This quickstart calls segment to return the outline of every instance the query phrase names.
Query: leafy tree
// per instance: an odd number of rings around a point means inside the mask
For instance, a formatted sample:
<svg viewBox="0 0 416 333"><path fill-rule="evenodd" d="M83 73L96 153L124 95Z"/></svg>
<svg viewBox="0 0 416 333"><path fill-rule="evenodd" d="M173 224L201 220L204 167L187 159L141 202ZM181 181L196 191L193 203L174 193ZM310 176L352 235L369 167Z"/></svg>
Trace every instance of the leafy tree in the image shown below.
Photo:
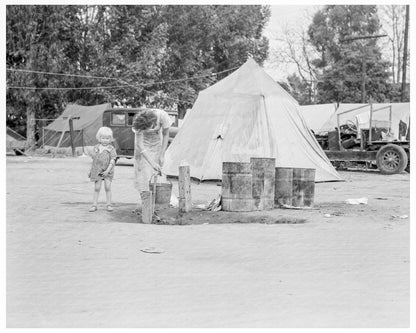
<svg viewBox="0 0 416 333"><path fill-rule="evenodd" d="M6 54L7 68L33 71L58 72L71 69L72 44L76 39L72 31L72 27L76 18L74 9L69 6L7 6L6 41L7 49ZM22 132L22 128L26 125L26 135L30 148L35 144L35 121L36 117L44 118L56 115L62 110L63 94L60 90L48 90L20 89L8 88L6 93L7 103L11 111L7 113L7 124L13 126ZM30 72L8 71L7 84L12 87L20 86L38 88L48 87L50 88L60 84L61 80L56 77L38 75ZM22 114L22 109L26 114Z"/></svg>
<svg viewBox="0 0 416 333"><path fill-rule="evenodd" d="M219 75L213 76L209 74L239 66L251 55L261 64L266 58L268 51L268 40L261 35L270 14L268 6L156 6L152 5L134 6L85 5L81 6L14 6L7 6L7 120L10 127L25 129L30 144L34 144L35 118L55 118L68 102L87 105L124 100L135 106L146 104L150 106L167 107L177 106L181 111L191 106L199 91L223 77ZM32 71L54 73L72 73L72 76L40 74ZM13 89L19 86L49 89ZM68 88L67 90L50 90L55 87ZM28 70L33 72L12 71L17 70Z"/></svg>
<svg viewBox="0 0 416 333"><path fill-rule="evenodd" d="M321 103L332 102L364 102L373 101L382 102L389 98L389 88L386 83L389 78L389 63L382 59L380 49L375 38L365 38L379 34L380 28L380 23L377 13L377 7L372 5L364 6L333 5L325 7L316 13L310 26L308 32L310 40L320 54L320 58L316 59L312 62L320 71L317 88L318 94L317 100Z"/></svg>
<svg viewBox="0 0 416 333"><path fill-rule="evenodd" d="M294 73L294 74L287 76L287 82L282 81L278 83L297 100L300 105L307 105L312 104L312 92L310 83L301 78Z"/></svg>
<svg viewBox="0 0 416 333"><path fill-rule="evenodd" d="M270 9L266 6L203 6L164 6L163 17L169 25L168 60L163 68L162 75L164 80L202 76L198 79L186 80L172 83L163 87L169 91L171 95L179 99L178 107L182 118L184 109L191 107L199 91L205 88L230 73L224 73L215 77L207 76L207 74L219 72L239 66L251 56L261 64L268 56L268 40L262 36L262 31L270 16Z"/></svg>

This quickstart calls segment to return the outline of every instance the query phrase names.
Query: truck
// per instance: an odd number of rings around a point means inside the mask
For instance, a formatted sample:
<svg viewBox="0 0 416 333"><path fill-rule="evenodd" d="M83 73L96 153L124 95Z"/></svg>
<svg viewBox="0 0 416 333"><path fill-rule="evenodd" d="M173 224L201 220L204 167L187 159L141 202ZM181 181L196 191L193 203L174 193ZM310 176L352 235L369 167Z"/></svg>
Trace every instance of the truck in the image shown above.
<svg viewBox="0 0 416 333"><path fill-rule="evenodd" d="M131 159L134 155L134 134L132 130L133 120L136 114L146 108L111 108L103 112L103 126L107 126L113 130L114 144L117 153L117 157L121 157ZM173 140L178 130L178 112L173 110L165 110L171 118L173 123L169 133L169 143Z"/></svg>
<svg viewBox="0 0 416 333"><path fill-rule="evenodd" d="M370 168L377 168L383 174L390 175L400 173L404 171L410 172L410 118L408 124L401 121L397 130L398 135L394 135L392 127L392 105L374 109L372 104L368 104L357 108L345 111L336 115L337 121L336 127L332 130L324 134L319 134L315 135L318 142L331 162L336 167L340 167L349 164L364 164ZM359 120L356 115L356 122L350 119L341 123L340 116L346 113L358 110L365 107L370 108L369 113L364 113L360 114L370 117L366 127L359 123ZM388 120L375 120L375 114L383 110L388 110Z"/></svg>

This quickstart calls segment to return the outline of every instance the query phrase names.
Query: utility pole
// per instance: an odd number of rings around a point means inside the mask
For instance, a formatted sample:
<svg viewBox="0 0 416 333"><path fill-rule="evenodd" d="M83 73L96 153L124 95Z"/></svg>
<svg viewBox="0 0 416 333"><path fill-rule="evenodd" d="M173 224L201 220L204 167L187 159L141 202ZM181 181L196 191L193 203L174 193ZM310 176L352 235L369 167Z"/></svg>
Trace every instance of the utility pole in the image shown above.
<svg viewBox="0 0 416 333"><path fill-rule="evenodd" d="M361 91L361 103L365 103L366 99L366 87L365 83L366 79L366 61L365 46L362 42L361 44L362 50L362 70ZM381 34L383 35L366 35L353 37L345 38L339 41L342 43L350 41L368 39L373 39L388 36L385 34Z"/></svg>
<svg viewBox="0 0 416 333"><path fill-rule="evenodd" d="M407 65L407 58L408 40L409 20L409 5L406 5L406 16L405 21L404 42L403 58L402 71L402 80L401 93L401 97L400 99L402 103L405 99L406 87Z"/></svg>
<svg viewBox="0 0 416 333"><path fill-rule="evenodd" d="M366 97L365 81L366 77L366 61L365 48L363 43L362 48L362 72L361 91L361 103L365 103Z"/></svg>

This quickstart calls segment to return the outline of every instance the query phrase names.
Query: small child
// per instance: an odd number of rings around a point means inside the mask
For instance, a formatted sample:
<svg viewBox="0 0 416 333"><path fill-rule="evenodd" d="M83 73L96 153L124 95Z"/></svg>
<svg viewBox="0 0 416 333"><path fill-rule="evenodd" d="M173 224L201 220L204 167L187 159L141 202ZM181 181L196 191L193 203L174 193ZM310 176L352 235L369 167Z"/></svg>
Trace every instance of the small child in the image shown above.
<svg viewBox="0 0 416 333"><path fill-rule="evenodd" d="M93 147L93 160L89 176L90 179L94 184L93 204L89 210L91 212L95 212L97 209L97 203L103 180L105 185L107 211L113 211L111 203L111 184L114 174L114 168L117 156L114 146L110 143L114 141L112 130L107 127L101 127L96 134L96 138L99 143Z"/></svg>

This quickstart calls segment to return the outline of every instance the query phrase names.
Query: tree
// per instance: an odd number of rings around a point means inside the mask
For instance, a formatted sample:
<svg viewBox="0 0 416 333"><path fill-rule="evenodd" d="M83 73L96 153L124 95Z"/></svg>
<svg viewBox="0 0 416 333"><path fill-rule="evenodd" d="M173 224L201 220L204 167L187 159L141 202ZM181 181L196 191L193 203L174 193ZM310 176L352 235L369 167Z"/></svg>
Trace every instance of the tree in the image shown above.
<svg viewBox="0 0 416 333"><path fill-rule="evenodd" d="M389 98L389 89L386 84L389 77L389 63L381 58L381 52L376 39L367 37L379 34L380 28L380 23L377 13L377 6L365 6L331 5L325 7L316 13L308 30L310 40L321 56L312 62L320 72L317 86L319 103L336 102L363 102L373 101L382 102Z"/></svg>
<svg viewBox="0 0 416 333"><path fill-rule="evenodd" d="M401 75L402 59L404 43L405 17L406 6L402 5L385 5L381 7L381 13L380 17L382 24L382 31L388 35L387 44L386 46L391 50L388 55L391 57L392 73L392 77L393 83L401 83Z"/></svg>
<svg viewBox="0 0 416 333"><path fill-rule="evenodd" d="M311 94L311 86L310 82L306 81L305 79L301 78L295 74L294 74L287 76L288 86L288 92L297 100L300 105L307 105L312 104L311 101L312 101Z"/></svg>
<svg viewBox="0 0 416 333"><path fill-rule="evenodd" d="M163 17L169 26L168 55L168 60L163 68L162 74L163 80L171 80L177 78L201 77L198 79L179 81L160 87L169 91L179 100L178 107L182 119L185 110L191 106L196 98L199 91L209 86L230 73L225 73L215 77L207 76L207 74L219 72L240 66L250 55L261 64L268 56L268 40L262 36L262 31L270 16L270 9L266 6L215 6L164 6Z"/></svg>
<svg viewBox="0 0 416 333"><path fill-rule="evenodd" d="M6 43L7 47L6 54L7 68L12 69L28 70L33 72L26 72L12 71L8 72L7 81L8 86L21 86L35 88L52 87L61 80L56 78L36 75L35 71L54 72L69 69L72 42L76 40L71 28L75 15L74 9L69 6L7 6L7 13L6 32L7 36ZM8 124L14 124L21 129L22 125L26 125L26 135L29 147L33 148L35 144L35 135L36 117L46 117L60 112L63 100L63 92L29 89L23 90L8 88L6 96L8 105L12 105L7 116ZM24 109L25 115L21 114Z"/></svg>
<svg viewBox="0 0 416 333"><path fill-rule="evenodd" d="M269 6L170 6L160 5L126 6L94 5L72 6L14 6L7 6L7 119L10 126L25 128L30 145L34 144L35 118L55 118L68 102L87 105L124 100L134 106L146 105L168 108L177 106L181 111L190 107L200 91L223 77L211 74L227 70L221 75L227 75L230 69L240 65L250 56L262 63L268 56L268 40L262 36L262 31L270 15ZM60 73L63 75L47 75L47 73Z"/></svg>

